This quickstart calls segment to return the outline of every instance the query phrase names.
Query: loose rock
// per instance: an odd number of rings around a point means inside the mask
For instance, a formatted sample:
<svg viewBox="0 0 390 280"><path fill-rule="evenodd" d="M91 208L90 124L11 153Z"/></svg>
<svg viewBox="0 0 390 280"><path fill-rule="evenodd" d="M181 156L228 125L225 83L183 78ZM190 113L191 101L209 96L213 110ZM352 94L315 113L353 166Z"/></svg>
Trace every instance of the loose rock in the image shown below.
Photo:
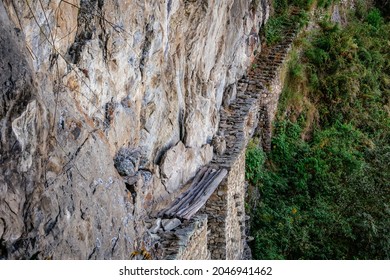
<svg viewBox="0 0 390 280"><path fill-rule="evenodd" d="M163 219L162 222L162 226L165 231L170 231L178 227L181 223L181 221L179 219L175 218L173 219Z"/></svg>

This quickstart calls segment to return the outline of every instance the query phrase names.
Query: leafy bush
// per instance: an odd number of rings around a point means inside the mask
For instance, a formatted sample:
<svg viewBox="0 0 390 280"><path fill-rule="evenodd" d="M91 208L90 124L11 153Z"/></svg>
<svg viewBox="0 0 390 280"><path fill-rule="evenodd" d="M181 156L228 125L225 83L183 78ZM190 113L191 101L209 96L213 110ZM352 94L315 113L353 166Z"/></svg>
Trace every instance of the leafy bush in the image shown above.
<svg viewBox="0 0 390 280"><path fill-rule="evenodd" d="M306 10L310 8L315 1L313 0L275 0L273 4L275 11L276 14L283 14L287 12L290 7L295 7L300 8ZM331 0L326 0L331 2L333 1Z"/></svg>
<svg viewBox="0 0 390 280"><path fill-rule="evenodd" d="M271 18L269 19L265 27L265 35L267 44L270 45L277 43L278 43L282 40L283 32L282 34L283 28L283 24L286 20L286 16L279 16L281 17Z"/></svg>
<svg viewBox="0 0 390 280"><path fill-rule="evenodd" d="M383 23L383 19L379 10L377 9L372 9L368 14L366 20L370 25L378 29Z"/></svg>
<svg viewBox="0 0 390 280"><path fill-rule="evenodd" d="M278 43L282 41L285 30L285 26L290 20L290 23L297 24L300 29L309 23L309 16L307 12L306 12L315 0L274 0L274 12L273 16L269 19L265 27L265 36L267 44L270 45ZM294 15L290 12L296 8L301 8L298 14Z"/></svg>
<svg viewBox="0 0 390 280"><path fill-rule="evenodd" d="M310 33L310 42L304 45L301 57L293 54L288 70L288 77L281 97L278 115L274 124L274 136L272 140L272 151L266 154L255 145L250 145L247 151L247 179L251 185L258 187L261 199L256 208L252 209L252 234L255 238L251 248L256 259L390 259L390 253L390 68L388 46L390 31L390 24L385 22L377 10L368 10L362 6L360 11L350 18L348 27L342 28L328 21L321 22L320 30ZM305 137L307 124L310 119L309 109L318 111L318 121L312 124L313 129L309 137Z"/></svg>
<svg viewBox="0 0 390 280"><path fill-rule="evenodd" d="M301 79L303 75L303 67L299 60L298 54L294 52L288 64L288 74L290 78L294 80Z"/></svg>
<svg viewBox="0 0 390 280"><path fill-rule="evenodd" d="M327 8L335 1L331 0L318 0L318 4L317 2L318 7L323 8Z"/></svg>

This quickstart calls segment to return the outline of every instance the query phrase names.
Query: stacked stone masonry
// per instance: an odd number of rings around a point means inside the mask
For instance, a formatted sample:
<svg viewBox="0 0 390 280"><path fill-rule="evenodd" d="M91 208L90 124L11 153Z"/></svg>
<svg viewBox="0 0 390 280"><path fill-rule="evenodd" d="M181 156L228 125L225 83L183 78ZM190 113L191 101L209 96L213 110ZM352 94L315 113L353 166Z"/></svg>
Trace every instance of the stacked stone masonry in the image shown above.
<svg viewBox="0 0 390 280"><path fill-rule="evenodd" d="M190 248L205 247L202 242L208 242L207 247L210 252L211 259L245 259L249 258L245 224L246 220L245 211L245 150L250 139L254 136L260 137L263 148L268 151L271 147L272 122L274 118L282 88L285 73L284 66L293 42L299 27L291 20L285 22L282 42L273 46L264 49L256 59L248 73L234 85L237 93L234 100L229 100L229 104L221 109L219 134L224 136L226 143L226 150L221 154L216 154L210 164L211 167L220 169L224 168L228 170L228 174L207 202L200 212L208 217L206 222L210 232L206 237L203 230L201 234L194 235L187 244L188 248L186 252L175 255L175 259L195 259L200 255L196 249L192 252Z"/></svg>
<svg viewBox="0 0 390 280"><path fill-rule="evenodd" d="M144 239L148 244L144 247L152 248L151 252L151 258L155 259L178 260L176 259L189 260L210 259L210 254L207 243L208 230L207 225L207 215L201 214L193 217L189 220L185 220L182 222L176 218L172 219L161 220L160 218L149 221L149 234ZM172 225L168 228L165 226Z"/></svg>

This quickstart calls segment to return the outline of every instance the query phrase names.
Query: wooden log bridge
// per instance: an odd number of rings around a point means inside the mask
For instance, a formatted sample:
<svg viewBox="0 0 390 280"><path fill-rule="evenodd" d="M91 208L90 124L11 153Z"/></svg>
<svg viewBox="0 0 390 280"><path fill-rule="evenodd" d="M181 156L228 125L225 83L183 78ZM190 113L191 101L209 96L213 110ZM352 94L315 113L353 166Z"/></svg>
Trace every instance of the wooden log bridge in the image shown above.
<svg viewBox="0 0 390 280"><path fill-rule="evenodd" d="M171 205L166 209L160 212L158 216L176 217L182 219L189 219L203 206L219 185L228 173L227 169L219 169L217 170L210 167L203 167L197 174L194 178L188 190L175 199Z"/></svg>

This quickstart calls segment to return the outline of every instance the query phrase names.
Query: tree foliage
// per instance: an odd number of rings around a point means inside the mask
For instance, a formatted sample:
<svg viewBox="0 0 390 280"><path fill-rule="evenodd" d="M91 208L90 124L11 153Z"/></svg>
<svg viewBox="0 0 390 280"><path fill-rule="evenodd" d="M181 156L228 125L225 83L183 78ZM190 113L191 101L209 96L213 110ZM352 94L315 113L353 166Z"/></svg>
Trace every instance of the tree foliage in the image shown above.
<svg viewBox="0 0 390 280"><path fill-rule="evenodd" d="M289 67L289 75L280 103L279 112L274 125L274 136L272 140L272 151L267 154L253 144L247 151L247 181L260 189L261 199L256 208L251 210L252 220L252 234L255 238L251 248L256 259L390 259L390 57L388 50L390 46L390 26L377 9L370 9L361 16L351 14L348 26L342 28L326 19L321 22L319 30L313 31L303 45L302 53L293 59Z"/></svg>

